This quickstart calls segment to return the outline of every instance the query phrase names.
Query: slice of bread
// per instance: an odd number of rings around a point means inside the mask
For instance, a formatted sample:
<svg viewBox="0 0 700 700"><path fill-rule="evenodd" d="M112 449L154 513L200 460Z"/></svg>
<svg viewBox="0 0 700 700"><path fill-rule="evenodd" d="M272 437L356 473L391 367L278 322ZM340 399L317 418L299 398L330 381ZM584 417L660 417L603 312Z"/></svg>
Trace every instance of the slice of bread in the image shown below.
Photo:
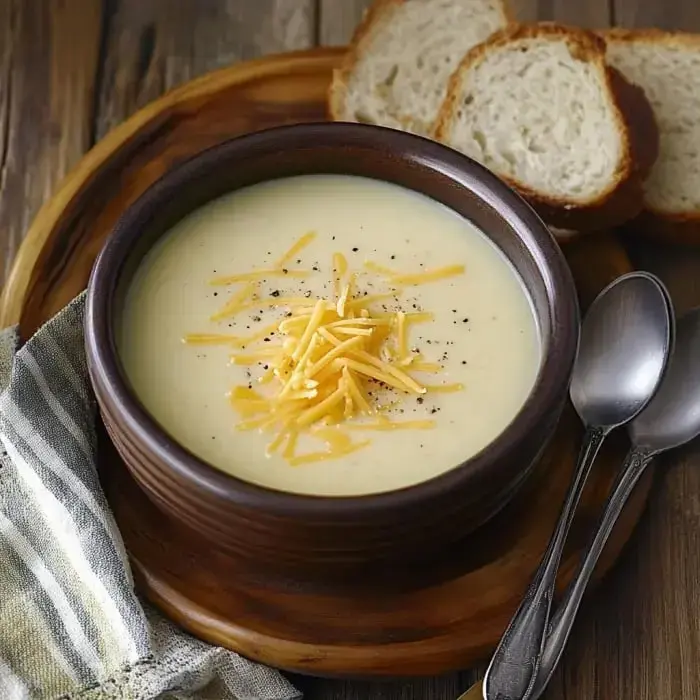
<svg viewBox="0 0 700 700"><path fill-rule="evenodd" d="M340 69L335 72L329 95L329 112L333 120L372 123L425 135L429 133L445 94L449 78L466 51L508 24L509 14L502 0L375 0L356 31L348 53Z"/></svg>
<svg viewBox="0 0 700 700"><path fill-rule="evenodd" d="M679 242L700 244L700 35L664 32L660 30L612 30L602 33L608 44L608 61L630 81L643 88L654 111L660 134L660 154L645 184L644 203L645 212L630 226L632 231L639 230L650 235Z"/></svg>
<svg viewBox="0 0 700 700"><path fill-rule="evenodd" d="M606 43L592 32L550 23L509 27L467 53L450 82L448 93L435 124L434 137L482 163L519 191L551 226L578 231L599 230L619 225L638 215L642 207L642 184L658 153L658 134L652 112L642 90L628 83L620 74L606 66Z"/></svg>

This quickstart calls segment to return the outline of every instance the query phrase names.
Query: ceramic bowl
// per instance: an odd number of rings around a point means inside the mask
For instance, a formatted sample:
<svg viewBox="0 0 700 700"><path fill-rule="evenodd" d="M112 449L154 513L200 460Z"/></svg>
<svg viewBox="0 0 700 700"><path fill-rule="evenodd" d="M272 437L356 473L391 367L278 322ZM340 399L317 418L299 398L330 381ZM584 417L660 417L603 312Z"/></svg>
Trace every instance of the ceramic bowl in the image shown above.
<svg viewBox="0 0 700 700"><path fill-rule="evenodd" d="M90 374L104 423L127 468L143 490L167 515L180 520L232 554L251 571L273 571L287 576L352 580L372 572L417 566L447 555L455 543L495 514L523 483L554 430L565 401L577 347L579 322L575 290L569 269L551 234L531 208L502 182L477 163L451 149L410 134L365 125L326 123L282 127L226 141L175 168L144 193L123 215L98 258L89 283L86 318L86 345ZM473 221L509 257L531 295L541 337L542 357L538 378L522 409L499 437L478 454L444 474L418 485L382 494L352 497L313 497L280 492L245 482L215 469L192 455L164 432L139 403L126 380L116 350L114 329L126 287L145 251L176 222L205 203L229 191L269 179L308 173L337 173L364 176L392 182L430 196Z"/></svg>

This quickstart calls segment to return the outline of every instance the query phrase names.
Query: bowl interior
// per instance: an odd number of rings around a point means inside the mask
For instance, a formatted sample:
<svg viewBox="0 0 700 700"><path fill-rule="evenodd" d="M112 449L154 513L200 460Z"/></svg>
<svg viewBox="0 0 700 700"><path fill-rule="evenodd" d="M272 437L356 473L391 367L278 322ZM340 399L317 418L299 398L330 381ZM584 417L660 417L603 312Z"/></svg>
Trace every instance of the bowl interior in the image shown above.
<svg viewBox="0 0 700 700"><path fill-rule="evenodd" d="M397 131L361 125L319 124L279 128L239 138L212 148L172 171L147 191L120 220L99 259L90 286L100 331L95 335L101 356L110 358L109 376L127 386L127 381L118 361L114 332L124 294L135 271L148 249L179 220L209 201L238 188L277 178L313 173L357 175L383 180L423 193L469 219L502 250L520 276L530 296L540 337L541 357L539 376L522 410L495 442L516 440L527 432L542 412L561 403L561 393L566 389L575 351L578 318L573 281L554 239L528 205L481 165L434 142ZM499 450L493 443L481 453L461 466L479 469L498 457ZM133 397L128 397L128 404L138 403ZM435 479L447 478L450 472Z"/></svg>
<svg viewBox="0 0 700 700"><path fill-rule="evenodd" d="M126 289L145 253L180 220L208 202L233 190L269 180L312 173L356 175L387 181L422 193L447 206L471 221L504 252L524 283L533 304L544 359L548 351L553 329L550 269L552 253L542 246L542 224L526 203L477 163L424 139L398 132L366 126L322 124L317 126L283 127L222 144L189 161L148 190L134 207L134 214L118 223L111 241L125 252L116 274L115 309L119 309Z"/></svg>

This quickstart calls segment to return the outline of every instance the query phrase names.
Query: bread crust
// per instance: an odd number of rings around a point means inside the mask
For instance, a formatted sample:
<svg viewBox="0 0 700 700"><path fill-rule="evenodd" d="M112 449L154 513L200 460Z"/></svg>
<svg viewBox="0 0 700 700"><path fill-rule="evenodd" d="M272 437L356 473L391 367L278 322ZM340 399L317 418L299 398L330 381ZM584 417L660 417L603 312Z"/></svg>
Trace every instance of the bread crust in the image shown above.
<svg viewBox="0 0 700 700"><path fill-rule="evenodd" d="M635 219L627 223L625 229L634 235L640 235L664 242L696 246L700 245L700 211L672 212L649 208L645 208ZM697 52L700 51L700 34L684 32L670 32L655 28L639 29L613 28L599 31L598 34L607 42L623 42L629 44L644 42L675 47Z"/></svg>
<svg viewBox="0 0 700 700"><path fill-rule="evenodd" d="M658 156L659 134L652 109L642 89L629 83L621 74L608 66L605 59L606 49L605 40L593 32L556 23L541 23L529 25L513 25L496 33L490 39L469 51L451 78L446 97L435 124L433 134L437 140L445 142L460 99L463 75L481 61L490 51L522 39L564 39L574 57L595 65L608 93L618 131L622 141L622 156L608 188L602 193L587 201L571 201L534 190L513 179L501 176L508 184L525 197L546 222L555 227L580 231L602 230L621 225L640 214L643 204L643 182Z"/></svg>
<svg viewBox="0 0 700 700"><path fill-rule="evenodd" d="M661 43L667 45L694 50L700 49L700 34L696 33L680 31L669 31L657 28L645 28L633 29L614 27L595 31L605 41L617 41L631 43L639 41L646 41L650 43Z"/></svg>
<svg viewBox="0 0 700 700"><path fill-rule="evenodd" d="M343 121L343 115L349 80L356 65L362 56L365 45L371 41L373 33L380 28L389 20L393 10L403 4L404 0L375 0L369 8L364 12L363 17L353 34L347 51L339 67L333 71L332 81L328 93L328 117L335 121Z"/></svg>
<svg viewBox="0 0 700 700"><path fill-rule="evenodd" d="M355 30L351 39L348 50L338 68L334 70L327 98L327 117L334 121L345 121L344 114L349 81L356 66L363 56L375 33L390 21L395 10L410 0L375 0L365 12L361 21ZM509 25L515 21L515 14L508 0L498 0L504 19L504 24ZM405 130L410 130L412 125L410 116L396 115L396 119L400 122Z"/></svg>

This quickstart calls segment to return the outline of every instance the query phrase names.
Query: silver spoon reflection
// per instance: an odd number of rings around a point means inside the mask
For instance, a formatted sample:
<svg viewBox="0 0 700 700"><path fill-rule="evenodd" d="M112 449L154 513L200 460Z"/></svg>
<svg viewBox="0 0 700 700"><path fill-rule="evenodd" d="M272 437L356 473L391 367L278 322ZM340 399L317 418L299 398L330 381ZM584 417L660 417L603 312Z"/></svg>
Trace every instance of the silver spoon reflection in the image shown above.
<svg viewBox="0 0 700 700"><path fill-rule="evenodd" d="M483 681L484 700L522 700L529 697L536 681L545 638L557 572L566 537L591 466L604 440L611 430L629 422L643 410L658 388L667 366L673 340L673 313L670 298L663 284L653 274L635 272L620 277L602 291L590 308L582 325L581 340L570 391L571 399L586 428L584 439L572 480L556 527L540 565L494 654Z"/></svg>
<svg viewBox="0 0 700 700"><path fill-rule="evenodd" d="M529 697L534 699L540 697L551 677L563 652L584 592L607 540L624 506L645 469L656 455L689 442L700 434L700 307L684 315L677 323L675 348L667 372L659 390L650 403L630 425L629 430L632 446L607 502L596 531L581 562L579 569L564 596L552 620L535 686Z"/></svg>

